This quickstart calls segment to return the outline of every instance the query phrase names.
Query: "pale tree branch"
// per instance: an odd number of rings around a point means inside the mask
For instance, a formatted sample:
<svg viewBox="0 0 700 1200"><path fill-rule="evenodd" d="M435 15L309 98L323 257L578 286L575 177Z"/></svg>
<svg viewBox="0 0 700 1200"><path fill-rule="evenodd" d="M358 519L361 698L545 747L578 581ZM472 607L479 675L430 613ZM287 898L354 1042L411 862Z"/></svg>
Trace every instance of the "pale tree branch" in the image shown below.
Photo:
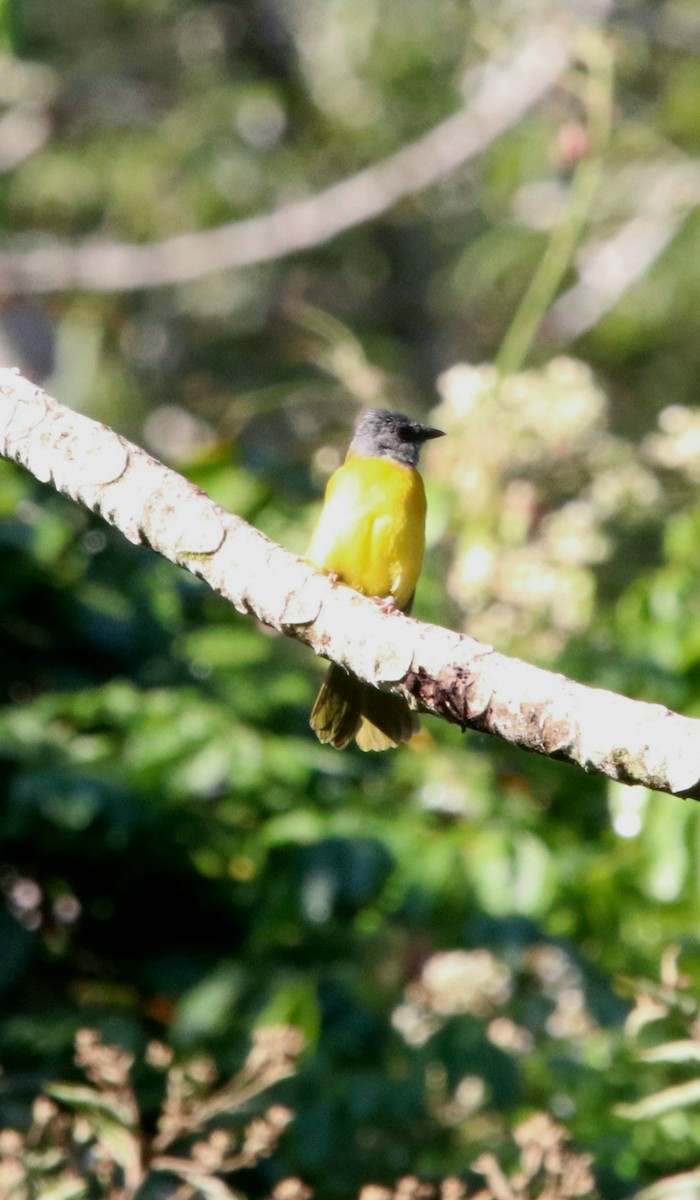
<svg viewBox="0 0 700 1200"><path fill-rule="evenodd" d="M700 203L700 171L695 161L661 162L645 167L627 168L606 181L608 192L627 206L632 203L634 211L608 238L593 238L580 248L577 254L578 281L555 300L544 317L541 328L544 338L568 343L583 335L608 313L634 284L646 276L683 227L688 218Z"/></svg>
<svg viewBox="0 0 700 1200"><path fill-rule="evenodd" d="M467 636L394 613L383 613L376 604L348 588L336 584L214 502L203 491L107 427L67 408L15 372L0 369L0 454L25 466L34 476L102 516L134 543L146 543L165 557L202 578L242 613L254 613L261 622L308 645L313 651L352 670L363 679L404 695L419 709L461 726L496 735L518 746L573 763L623 782L700 799L700 722L664 708L586 686L503 655Z"/></svg>
<svg viewBox="0 0 700 1200"><path fill-rule="evenodd" d="M0 173L7 173L17 168L21 162L35 153L48 141L51 131L51 123L46 112L36 109L29 109L18 106L0 116Z"/></svg>
<svg viewBox="0 0 700 1200"><path fill-rule="evenodd" d="M675 214L667 217L636 217L627 222L610 238L587 247L587 254L581 257L582 264L578 281L552 304L542 323L542 331L545 336L568 343L583 335L608 313L638 280L644 277L676 236L685 220L684 216Z"/></svg>
<svg viewBox="0 0 700 1200"><path fill-rule="evenodd" d="M57 77L51 69L41 64L21 61L6 53L0 52L0 106L8 106L0 117L0 173L8 173L14 170L27 158L38 151L48 140L52 132L50 106L55 98L57 89Z"/></svg>
<svg viewBox="0 0 700 1200"><path fill-rule="evenodd" d="M268 213L148 244L128 244L96 237L70 244L56 239L24 241L0 254L0 286L9 293L45 293L76 288L98 291L124 291L194 280L219 271L273 261L322 244L344 232L383 214L404 198L423 190L471 160L516 123L551 90L575 55L576 27L573 22L552 20L546 27L539 25L523 38L508 60L492 57L482 66L468 103L411 143L385 159L317 193Z"/></svg>

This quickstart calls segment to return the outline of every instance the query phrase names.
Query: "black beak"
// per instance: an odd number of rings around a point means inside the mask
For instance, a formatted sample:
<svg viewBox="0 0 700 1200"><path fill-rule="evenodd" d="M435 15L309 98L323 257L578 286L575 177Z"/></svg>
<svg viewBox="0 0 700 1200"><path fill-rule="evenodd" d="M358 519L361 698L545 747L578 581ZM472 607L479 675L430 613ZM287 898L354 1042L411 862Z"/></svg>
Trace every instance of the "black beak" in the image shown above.
<svg viewBox="0 0 700 1200"><path fill-rule="evenodd" d="M420 426L420 436L421 440L428 440L440 437L445 436L445 432L433 427Z"/></svg>

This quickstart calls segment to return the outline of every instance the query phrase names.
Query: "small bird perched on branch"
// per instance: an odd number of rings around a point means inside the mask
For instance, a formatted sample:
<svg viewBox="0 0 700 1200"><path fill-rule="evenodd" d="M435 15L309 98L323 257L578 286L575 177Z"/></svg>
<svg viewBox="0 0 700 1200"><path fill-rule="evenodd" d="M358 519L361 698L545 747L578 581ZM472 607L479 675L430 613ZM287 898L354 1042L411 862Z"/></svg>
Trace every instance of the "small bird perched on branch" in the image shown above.
<svg viewBox="0 0 700 1200"><path fill-rule="evenodd" d="M424 556L426 502L423 482L417 468L423 442L443 435L442 431L419 424L400 413L371 408L360 419L343 465L332 474L326 489L324 505L306 556L307 561L363 594L382 599L397 608L409 612ZM333 663L320 690L309 721L319 740L342 750L354 737L361 750L386 750L408 741L418 727L417 717L402 697L380 691Z"/></svg>

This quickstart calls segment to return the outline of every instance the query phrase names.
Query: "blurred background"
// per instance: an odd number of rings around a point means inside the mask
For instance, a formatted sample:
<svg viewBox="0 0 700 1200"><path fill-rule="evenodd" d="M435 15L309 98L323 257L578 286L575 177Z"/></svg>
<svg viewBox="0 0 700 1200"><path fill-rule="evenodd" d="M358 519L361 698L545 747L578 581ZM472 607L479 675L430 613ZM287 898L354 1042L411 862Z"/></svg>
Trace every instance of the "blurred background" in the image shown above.
<svg viewBox="0 0 700 1200"><path fill-rule="evenodd" d="M67 404L116 427L292 550L304 552L323 490L365 405L397 407L448 431L425 455L430 545L414 612L578 679L700 716L700 410L695 406L700 348L700 9L693 1L507 0L0 0L0 362L17 366ZM0 464L0 546L0 1191L12 1197L294 1197L491 1196L699 1196L700 829L697 804L611 783L428 719L411 748L379 757L322 748L307 729L322 666L305 649L261 630L190 578L5 463Z"/></svg>

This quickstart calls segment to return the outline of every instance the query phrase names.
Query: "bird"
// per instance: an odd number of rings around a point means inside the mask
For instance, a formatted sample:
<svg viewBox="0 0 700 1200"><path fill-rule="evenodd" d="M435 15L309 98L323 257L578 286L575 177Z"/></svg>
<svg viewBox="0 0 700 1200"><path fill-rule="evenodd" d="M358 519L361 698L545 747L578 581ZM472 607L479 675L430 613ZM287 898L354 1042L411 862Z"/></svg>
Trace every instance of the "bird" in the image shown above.
<svg viewBox="0 0 700 1200"><path fill-rule="evenodd" d="M311 565L365 595L380 599L386 609L410 610L424 555L426 503L424 484L417 465L424 442L444 435L443 431L418 423L402 413L373 408L366 411L357 424L345 460L328 481L322 509L305 557ZM408 742L418 728L417 717L403 697L380 691L337 664L331 665L311 713L310 724L320 741L342 750L354 739L361 750L383 751Z"/></svg>

